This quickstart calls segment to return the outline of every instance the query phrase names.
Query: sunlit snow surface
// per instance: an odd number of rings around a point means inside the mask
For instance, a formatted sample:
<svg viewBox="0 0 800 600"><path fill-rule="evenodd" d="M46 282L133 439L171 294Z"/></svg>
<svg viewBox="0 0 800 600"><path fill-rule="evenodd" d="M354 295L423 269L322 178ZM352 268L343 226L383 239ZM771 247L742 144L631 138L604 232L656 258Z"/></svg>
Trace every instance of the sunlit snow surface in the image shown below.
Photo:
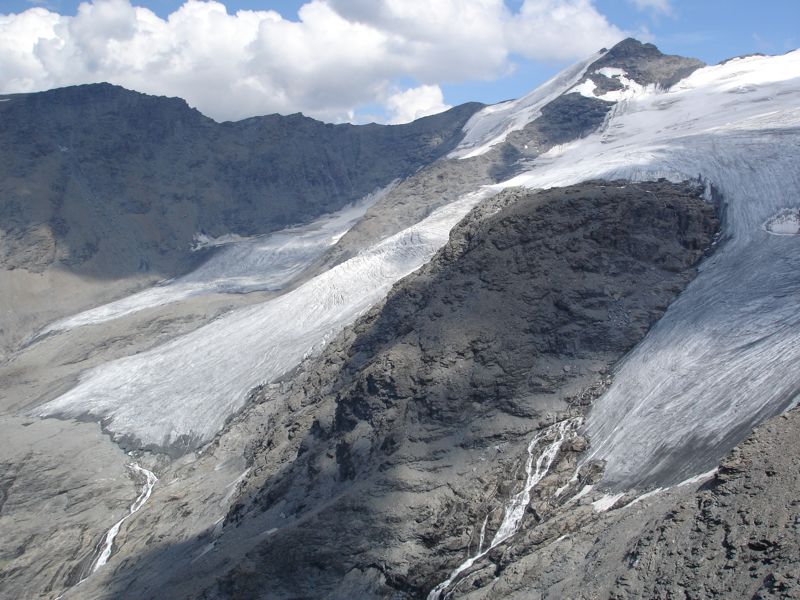
<svg viewBox="0 0 800 600"><path fill-rule="evenodd" d="M188 440L200 442L210 439L224 424L226 418L243 405L250 390L258 384L276 379L292 369L307 355L386 295L392 284L425 263L447 241L450 229L481 199L483 193L475 193L437 210L421 222L393 236L287 293L263 304L241 309L155 349L108 363L86 372L76 387L43 407L42 414L73 416L89 414L103 418L107 429L117 434L133 436L145 444L165 445Z"/></svg>
<svg viewBox="0 0 800 600"><path fill-rule="evenodd" d="M447 157L452 158L471 158L485 153L493 146L504 141L509 133L521 129L528 123L540 116L542 108L577 84L584 74L588 66L600 58L603 53L597 53L583 61L567 68L529 94L519 99L488 106L474 114L464 126L464 137L457 147Z"/></svg>
<svg viewBox="0 0 800 600"><path fill-rule="evenodd" d="M359 202L304 226L290 228L266 235L250 238L230 236L215 239L198 235L199 247L220 247L212 257L198 268L184 276L169 280L140 292L52 323L39 332L39 336L51 332L104 322L157 306L180 301L195 296L214 293L242 293L260 290L279 290L328 248L337 242L356 221L362 217L367 208L391 189L392 184L368 196Z"/></svg>
<svg viewBox="0 0 800 600"><path fill-rule="evenodd" d="M586 424L593 448L590 458L607 460L604 485L619 489L649 485L668 485L708 469L755 424L797 402L800 383L800 235L769 235L763 224L800 206L800 50L779 57L750 57L699 70L667 92L655 92L620 103L603 131L541 157L534 169L502 185L545 187L566 185L593 178L651 179L662 175L674 180L702 177L716 187L725 199L724 238L718 251L702 265L701 272L616 372L614 383L593 408Z"/></svg>

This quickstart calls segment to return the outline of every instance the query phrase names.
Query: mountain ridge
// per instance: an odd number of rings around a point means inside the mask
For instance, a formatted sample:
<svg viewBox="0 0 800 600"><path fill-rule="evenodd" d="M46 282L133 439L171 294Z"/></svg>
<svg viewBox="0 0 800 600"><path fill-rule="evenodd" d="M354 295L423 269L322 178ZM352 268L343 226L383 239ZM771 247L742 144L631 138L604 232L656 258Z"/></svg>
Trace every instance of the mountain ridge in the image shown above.
<svg viewBox="0 0 800 600"><path fill-rule="evenodd" d="M800 289L797 216L800 52L699 68L699 61L664 56L652 45L628 41L587 58L517 101L429 121L445 128L418 132L400 154L423 163L386 187L362 215L355 211L258 239L232 238L191 274L199 295L175 297L177 279L130 298L127 312L115 304L96 307L29 343L0 366L1 396L11 412L0 415L0 436L14 440L12 454L0 446L0 529L9 546L0 579L9 589L65 597L327 598L590 597L595 591L627 599L690 591L792 597L797 582L785 574L800 558L791 543L796 456L777 456L798 432L795 412L761 427L745 442L753 427L797 403L798 321L791 301ZM234 262L249 276L274 275L284 283L266 292L247 278L220 291L214 270ZM754 512L768 510L770 485L779 486L777 518L759 523ZM242 144L257 140L265 120L235 128ZM320 126L295 115L287 118L312 139ZM114 531L114 523L151 490L145 505ZM710 588L705 582L721 567L735 571ZM112 548L110 560L95 572L101 547ZM99 433L98 420L127 451ZM668 538L688 532L688 541L672 546Z"/></svg>

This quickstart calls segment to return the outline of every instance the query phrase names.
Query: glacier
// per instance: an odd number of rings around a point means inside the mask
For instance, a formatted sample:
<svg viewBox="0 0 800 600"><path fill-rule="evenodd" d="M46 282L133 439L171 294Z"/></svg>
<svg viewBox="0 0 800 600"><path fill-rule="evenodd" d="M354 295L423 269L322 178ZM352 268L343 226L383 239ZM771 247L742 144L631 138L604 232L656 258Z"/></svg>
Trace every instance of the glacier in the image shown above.
<svg viewBox="0 0 800 600"><path fill-rule="evenodd" d="M165 281L139 292L51 323L37 333L36 338L51 333L105 322L161 305L178 302L197 296L218 293L236 294L257 291L280 291L326 250L335 244L364 214L368 208L391 191L397 183L393 183L336 212L319 218L305 225L292 227L269 234L250 238L230 235L215 239L202 235L196 236L196 249L220 247L207 261L186 275Z"/></svg>
<svg viewBox="0 0 800 600"><path fill-rule="evenodd" d="M606 460L603 485L611 490L671 485L714 467L721 454L741 440L756 424L797 404L800 391L800 311L800 235L771 235L763 224L800 206L800 50L782 56L741 58L699 70L666 91L653 89L618 103L602 129L589 137L555 149L539 158L530 170L498 186L542 188L567 185L594 178L644 180L665 177L672 180L698 179L718 192L723 200L723 233L715 253L701 264L698 276L616 370L612 386L592 407L585 426L593 447L586 460Z"/></svg>
<svg viewBox="0 0 800 600"><path fill-rule="evenodd" d="M606 460L603 486L612 492L628 488L672 485L714 467L717 459L759 422L798 403L800 373L794 367L800 357L800 242L794 216L800 206L800 168L795 157L800 146L800 50L782 56L741 58L700 69L667 90L629 85L631 91L613 107L600 131L552 150L530 162L526 171L502 183L477 190L433 212L429 217L275 299L239 310L150 351L104 364L84 373L76 387L40 408L42 415L75 417L93 415L112 433L155 445L201 443L211 438L244 403L251 388L282 376L384 296L394 282L424 264L447 240L450 229L479 201L508 187L548 188L601 179L701 181L722 197L723 234L714 254L700 265L699 274L642 341L616 368L612 385L589 412L585 427L593 445L586 460ZM461 159L484 152L535 117L547 102L577 85L597 55L568 69L522 100L489 107L475 114L465 126L465 138L451 156Z"/></svg>
<svg viewBox="0 0 800 600"><path fill-rule="evenodd" d="M447 241L451 229L486 195L479 190L437 210L419 223L396 234L286 293L263 303L234 311L206 325L151 350L103 364L83 374L77 386L38 409L40 416L79 417L89 415L102 420L104 427L117 437L133 438L145 446L189 448L210 440L224 425L227 418L244 405L252 388L279 378L325 344L327 340L385 296L396 281L420 267Z"/></svg>

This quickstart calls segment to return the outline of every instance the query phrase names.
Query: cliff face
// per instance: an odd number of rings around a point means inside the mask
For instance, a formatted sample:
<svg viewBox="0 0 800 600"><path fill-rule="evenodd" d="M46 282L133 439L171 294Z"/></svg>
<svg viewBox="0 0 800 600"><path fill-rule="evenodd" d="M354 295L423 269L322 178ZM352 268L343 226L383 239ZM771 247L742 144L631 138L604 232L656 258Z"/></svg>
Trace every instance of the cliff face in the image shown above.
<svg viewBox="0 0 800 600"><path fill-rule="evenodd" d="M471 104L403 126L325 124L300 115L257 117L234 123L215 123L179 99L148 96L106 84L65 88L42 93L6 96L0 107L0 254L1 266L39 271L53 265L95 277L116 278L141 271L170 276L186 268L193 235L201 231L213 236L229 233L244 235L264 233L331 212L409 174L450 150L460 137L462 125L480 105Z"/></svg>

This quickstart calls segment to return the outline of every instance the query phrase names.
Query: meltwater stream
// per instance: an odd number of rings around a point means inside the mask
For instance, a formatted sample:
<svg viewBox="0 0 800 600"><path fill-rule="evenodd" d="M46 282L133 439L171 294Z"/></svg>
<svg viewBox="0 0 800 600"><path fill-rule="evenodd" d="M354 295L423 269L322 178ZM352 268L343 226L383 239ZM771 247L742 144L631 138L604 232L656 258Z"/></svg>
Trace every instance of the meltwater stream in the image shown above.
<svg viewBox="0 0 800 600"><path fill-rule="evenodd" d="M114 526L110 528L106 534L101 552L94 564L92 568L91 573L95 572L106 564L111 556L113 549L114 540L118 534L123 523L141 509L150 497L157 478L154 473L134 463L128 466L134 472L144 476L145 480L141 492L129 509L129 513L117 522Z"/></svg>
<svg viewBox="0 0 800 600"><path fill-rule="evenodd" d="M435 587L428 595L428 600L440 600L445 592L460 575L493 549L509 539L519 530L523 517L531 498L531 492L547 474L565 440L580 427L583 418L575 417L554 424L538 433L530 442L527 449L528 455L525 466L526 479L522 489L511 498L505 506L503 521L485 551L483 546L488 514L482 525L477 553L458 566L447 579Z"/></svg>

